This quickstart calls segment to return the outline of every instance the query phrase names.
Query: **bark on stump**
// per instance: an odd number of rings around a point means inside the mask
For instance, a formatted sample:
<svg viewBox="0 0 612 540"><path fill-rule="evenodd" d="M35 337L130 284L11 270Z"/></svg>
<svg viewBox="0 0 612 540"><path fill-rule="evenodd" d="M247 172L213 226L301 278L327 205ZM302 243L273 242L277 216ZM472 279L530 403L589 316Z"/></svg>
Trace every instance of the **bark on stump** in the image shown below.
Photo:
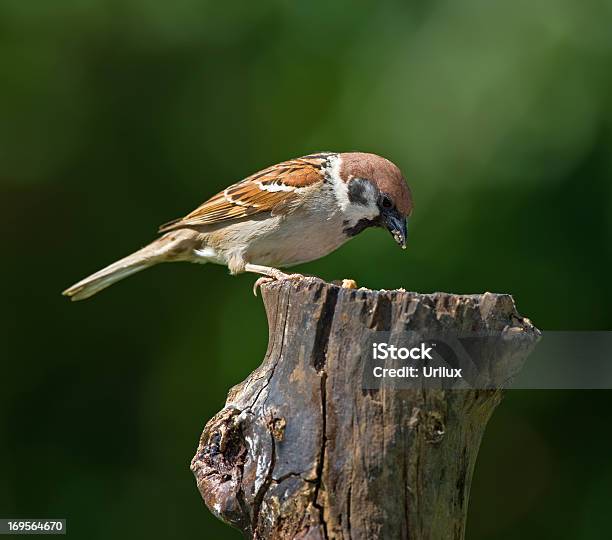
<svg viewBox="0 0 612 540"><path fill-rule="evenodd" d="M511 296L502 294L462 295L343 289L313 278L297 282L284 281L264 285L262 292L269 323L269 347L263 363L245 381L230 390L225 408L207 423L191 466L206 505L220 519L242 530L246 538L277 539L464 539L468 498L473 468L485 426L502 395L502 390L362 390L363 362L372 357L368 341L374 331L425 330L503 332L509 344L502 356L481 351L490 368L517 371L539 337L539 330L517 313Z"/></svg>

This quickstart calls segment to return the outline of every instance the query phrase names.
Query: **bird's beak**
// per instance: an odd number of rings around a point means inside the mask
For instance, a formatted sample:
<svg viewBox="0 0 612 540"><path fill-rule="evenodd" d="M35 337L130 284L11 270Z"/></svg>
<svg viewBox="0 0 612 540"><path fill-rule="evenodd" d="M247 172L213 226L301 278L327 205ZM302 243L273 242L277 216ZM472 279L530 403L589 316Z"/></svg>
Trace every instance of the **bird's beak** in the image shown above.
<svg viewBox="0 0 612 540"><path fill-rule="evenodd" d="M392 209L388 211L384 211L381 217L383 225L391 234L396 242L404 249L406 249L407 227L407 219L400 215L396 209Z"/></svg>

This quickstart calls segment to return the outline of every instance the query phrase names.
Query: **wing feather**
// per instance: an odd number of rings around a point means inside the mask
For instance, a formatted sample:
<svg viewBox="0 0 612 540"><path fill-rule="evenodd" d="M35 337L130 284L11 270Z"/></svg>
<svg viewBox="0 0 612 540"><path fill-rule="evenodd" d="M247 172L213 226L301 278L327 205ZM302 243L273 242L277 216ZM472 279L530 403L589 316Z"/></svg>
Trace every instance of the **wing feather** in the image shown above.
<svg viewBox="0 0 612 540"><path fill-rule="evenodd" d="M159 232L164 232L184 227L209 225L242 218L269 211L273 215L283 215L293 211L299 206L301 199L298 194L324 181L323 169L331 153L319 153L291 160L269 167L250 176L212 197L186 216L160 226Z"/></svg>

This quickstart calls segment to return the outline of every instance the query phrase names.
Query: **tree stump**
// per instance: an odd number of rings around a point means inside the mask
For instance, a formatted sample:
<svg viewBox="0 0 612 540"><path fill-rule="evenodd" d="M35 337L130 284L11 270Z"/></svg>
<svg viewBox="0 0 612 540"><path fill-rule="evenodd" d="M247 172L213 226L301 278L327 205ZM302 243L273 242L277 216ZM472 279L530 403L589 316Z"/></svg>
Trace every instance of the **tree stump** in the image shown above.
<svg viewBox="0 0 612 540"><path fill-rule="evenodd" d="M518 315L511 296L502 294L462 295L344 289L311 277L298 282L287 280L264 285L262 291L269 324L269 345L264 361L245 381L230 390L225 408L207 423L191 466L206 505L218 518L242 530L247 539L464 539L468 498L473 468L485 426L502 395L502 389L363 389L363 363L372 356L369 340L374 332L442 329L447 333L470 331L497 332L504 335L507 345L500 355L482 351L482 359L492 370L505 366L516 372L540 336L529 320Z"/></svg>

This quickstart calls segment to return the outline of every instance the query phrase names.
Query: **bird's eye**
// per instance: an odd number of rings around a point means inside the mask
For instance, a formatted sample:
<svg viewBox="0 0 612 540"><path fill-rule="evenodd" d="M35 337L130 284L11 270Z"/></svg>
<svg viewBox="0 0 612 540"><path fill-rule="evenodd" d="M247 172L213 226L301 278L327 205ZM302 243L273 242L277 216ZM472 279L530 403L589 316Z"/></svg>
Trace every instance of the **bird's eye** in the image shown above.
<svg viewBox="0 0 612 540"><path fill-rule="evenodd" d="M382 204L383 208L388 209L392 208L393 206L393 204L391 200L388 196L383 196L382 199Z"/></svg>

